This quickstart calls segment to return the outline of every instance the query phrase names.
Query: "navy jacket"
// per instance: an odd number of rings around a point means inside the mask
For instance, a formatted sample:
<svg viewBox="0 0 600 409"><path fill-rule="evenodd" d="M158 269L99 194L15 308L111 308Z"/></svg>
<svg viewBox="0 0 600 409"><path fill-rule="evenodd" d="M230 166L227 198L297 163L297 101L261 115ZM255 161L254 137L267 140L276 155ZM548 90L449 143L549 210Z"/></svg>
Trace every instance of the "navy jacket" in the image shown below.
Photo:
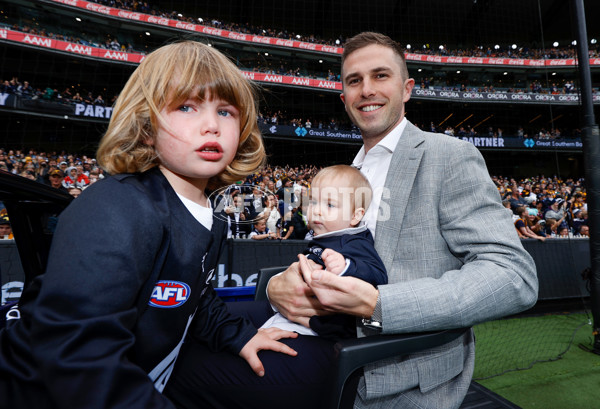
<svg viewBox="0 0 600 409"><path fill-rule="evenodd" d="M20 307L22 318L0 332L0 407L25 408L173 408L172 404L159 392L168 378L185 333L204 341L214 350L227 350L237 354L257 330L247 321L230 315L209 283L215 270L226 229L223 220L215 217L212 232L203 227L187 210L160 171L155 168L140 175L116 175L92 185L61 214L53 240L46 273L35 280L23 295Z"/></svg>
<svg viewBox="0 0 600 409"><path fill-rule="evenodd" d="M347 269L343 275L356 277L371 284L376 287L383 284L387 284L387 273L384 265L374 247L374 242L373 237L369 230L364 225L356 228L350 228L334 232L327 233L314 237L307 248L304 253L307 257L325 268L325 266L320 256L323 250L329 248L343 255L349 262Z"/></svg>
<svg viewBox="0 0 600 409"><path fill-rule="evenodd" d="M371 284L376 287L383 284L387 284L388 280L386 269L374 247L373 236L365 226L350 228L334 232L327 233L314 237L304 253L311 260L325 267L324 263L321 258L321 254L325 249L329 248L343 255L346 259L348 265L343 275L356 277ZM310 327L322 337L335 341L342 339L356 336L356 317L348 315L337 314L326 316L313 316L310 320Z"/></svg>

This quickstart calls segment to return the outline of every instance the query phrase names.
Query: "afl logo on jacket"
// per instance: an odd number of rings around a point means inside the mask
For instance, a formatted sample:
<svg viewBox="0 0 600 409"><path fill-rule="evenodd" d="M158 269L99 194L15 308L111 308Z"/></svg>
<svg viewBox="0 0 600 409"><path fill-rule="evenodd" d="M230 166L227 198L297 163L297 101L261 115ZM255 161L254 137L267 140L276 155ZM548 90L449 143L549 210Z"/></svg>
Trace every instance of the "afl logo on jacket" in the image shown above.
<svg viewBox="0 0 600 409"><path fill-rule="evenodd" d="M190 295L190 287L185 283L177 281L158 281L156 284L150 298L149 305L154 307L163 308L175 308L180 306L186 302Z"/></svg>

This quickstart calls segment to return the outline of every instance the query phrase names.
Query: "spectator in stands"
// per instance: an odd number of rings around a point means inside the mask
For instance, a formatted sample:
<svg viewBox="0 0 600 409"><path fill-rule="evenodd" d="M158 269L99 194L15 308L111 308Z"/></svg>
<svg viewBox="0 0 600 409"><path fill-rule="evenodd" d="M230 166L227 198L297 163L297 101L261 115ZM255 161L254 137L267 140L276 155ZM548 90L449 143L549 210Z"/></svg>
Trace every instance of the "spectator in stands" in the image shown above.
<svg viewBox="0 0 600 409"><path fill-rule="evenodd" d="M65 161L64 160L60 162L58 167L63 173L64 174L66 175L67 169L69 168L69 164Z"/></svg>
<svg viewBox="0 0 600 409"><path fill-rule="evenodd" d="M55 100L57 96L57 90L50 87L46 87L45 91L44 92L41 97L43 99L49 101Z"/></svg>
<svg viewBox="0 0 600 409"><path fill-rule="evenodd" d="M24 165L22 161L20 160L15 160L17 159L13 160L11 172L14 174L18 175L22 173L24 169Z"/></svg>
<svg viewBox="0 0 600 409"><path fill-rule="evenodd" d="M3 81L5 82L0 83L0 93L15 94L16 92L16 87L8 80Z"/></svg>
<svg viewBox="0 0 600 409"><path fill-rule="evenodd" d="M86 96L83 97L83 101L84 103L89 105L93 104L94 98L92 92L88 92Z"/></svg>
<svg viewBox="0 0 600 409"><path fill-rule="evenodd" d="M529 224L529 212L528 208L524 206L517 207L517 213L516 213L519 218L514 222L518 234L520 238L524 239L529 238L533 238L541 241L545 241L546 237L537 234L530 229Z"/></svg>
<svg viewBox="0 0 600 409"><path fill-rule="evenodd" d="M249 238L254 240L273 239L277 238L276 233L269 230L266 224L266 220L264 216L255 220L253 224L253 228L249 235Z"/></svg>
<svg viewBox="0 0 600 409"><path fill-rule="evenodd" d="M507 189L504 198L510 202L512 211L516 214L517 212L517 208L521 206L523 206L527 204L518 191L514 187L510 189Z"/></svg>
<svg viewBox="0 0 600 409"><path fill-rule="evenodd" d="M7 240L13 240L14 238L9 218L8 216L4 215L5 216L0 217L0 239Z"/></svg>
<svg viewBox="0 0 600 409"><path fill-rule="evenodd" d="M528 211L528 220L527 227L534 233L539 236L545 236L545 220L541 217L537 208L531 208L531 207L527 209Z"/></svg>
<svg viewBox="0 0 600 409"><path fill-rule="evenodd" d="M56 189L58 189L66 193L68 193L68 192L67 188L62 184L64 176L63 172L59 169L53 169L55 170L50 171L48 177L48 184L52 187Z"/></svg>
<svg viewBox="0 0 600 409"><path fill-rule="evenodd" d="M247 206L249 213L250 219L256 219L259 215L263 213L265 206L264 202L265 198L264 194L265 194L264 188L261 189L261 185L252 185L252 193L243 200Z"/></svg>
<svg viewBox="0 0 600 409"><path fill-rule="evenodd" d="M34 92L28 81L24 81L23 84L18 86L16 94L24 98L29 99L33 96L33 92Z"/></svg>
<svg viewBox="0 0 600 409"><path fill-rule="evenodd" d="M73 102L73 95L70 87L66 87L64 91L61 93L62 99L66 102Z"/></svg>
<svg viewBox="0 0 600 409"><path fill-rule="evenodd" d="M274 194L276 190L275 183L273 180L268 180L266 183L266 187L268 192L270 192Z"/></svg>
<svg viewBox="0 0 600 409"><path fill-rule="evenodd" d="M67 188L73 187L77 187L81 189L85 188L90 182L87 176L81 172L83 168L79 164L79 169L76 165L68 168L66 173L67 173L63 181L63 185Z"/></svg>
<svg viewBox="0 0 600 409"><path fill-rule="evenodd" d="M34 181L37 179L35 172L35 171L26 169L19 175Z"/></svg>
<svg viewBox="0 0 600 409"><path fill-rule="evenodd" d="M90 184L90 181L87 175L85 174L83 165L78 163L75 167L77 172L76 177L77 177L76 182L76 186L82 189L83 189Z"/></svg>
<svg viewBox="0 0 600 409"><path fill-rule="evenodd" d="M281 238L280 232L277 224L282 215L278 212L277 199L273 193L267 193L267 201L266 206L262 214L262 216L266 218L266 226L270 231L275 233L276 238Z"/></svg>
<svg viewBox="0 0 600 409"><path fill-rule="evenodd" d="M304 214L300 201L293 204L294 208L292 212L291 220L290 221L292 229L292 233L289 238L297 240L304 240L308 231L308 224L306 216Z"/></svg>
<svg viewBox="0 0 600 409"><path fill-rule="evenodd" d="M227 237L230 238L245 238L251 233L251 218L249 209L244 204L244 198L242 193L236 190L231 193L231 204L225 208L225 212L228 216L228 225L229 227Z"/></svg>
<svg viewBox="0 0 600 409"><path fill-rule="evenodd" d="M571 205L570 210L573 216L574 216L574 214L575 210L580 209L580 210L586 208L586 204L584 198L584 197L581 193L581 191L576 191L573 195L573 200Z"/></svg>
<svg viewBox="0 0 600 409"><path fill-rule="evenodd" d="M285 214L294 207L298 200L293 187L294 181L288 176L281 178L281 186L278 190L276 194L278 198L278 202L279 210L280 214Z"/></svg>
<svg viewBox="0 0 600 409"><path fill-rule="evenodd" d="M581 225L579 229L578 234L585 237L589 237L589 226L585 225Z"/></svg>
<svg viewBox="0 0 600 409"><path fill-rule="evenodd" d="M76 186L70 186L68 189L68 193L75 198L79 197L81 195L82 191L82 189Z"/></svg>
<svg viewBox="0 0 600 409"><path fill-rule="evenodd" d="M513 212L511 208L510 201L507 199L503 199L502 201L502 205L512 217L516 220L516 216L517 217Z"/></svg>
<svg viewBox="0 0 600 409"><path fill-rule="evenodd" d="M569 237L569 232L570 234L569 228L565 226L561 226L558 231L558 237L562 238Z"/></svg>
<svg viewBox="0 0 600 409"><path fill-rule="evenodd" d="M553 219L555 220L564 219L565 215L564 205L565 203L564 199L560 198L555 199L551 199L549 202L549 209L545 213L545 218L548 223L548 219Z"/></svg>
<svg viewBox="0 0 600 409"><path fill-rule="evenodd" d="M91 164L91 160L89 163L86 159L81 165L77 165L78 173L82 173L88 177L89 179L90 172L92 169Z"/></svg>
<svg viewBox="0 0 600 409"><path fill-rule="evenodd" d="M45 159L40 159L38 170L38 181L42 183L46 180L48 175L49 170L48 161L47 163Z"/></svg>
<svg viewBox="0 0 600 409"><path fill-rule="evenodd" d="M549 235L553 237L557 235L560 228L563 227L568 227L568 226L565 220L568 214L563 213L562 218L558 219L546 216L546 235Z"/></svg>
<svg viewBox="0 0 600 409"><path fill-rule="evenodd" d="M89 180L89 185L93 184L99 180L100 180L100 174L98 169L94 169L90 171Z"/></svg>
<svg viewBox="0 0 600 409"><path fill-rule="evenodd" d="M294 227L291 221L293 214L293 210L290 210L281 217L278 221L276 226L280 233L281 240L286 240L292 238L293 230L294 232Z"/></svg>
<svg viewBox="0 0 600 409"><path fill-rule="evenodd" d="M577 233L581 230L581 227L585 225L586 227L588 224L588 214L587 210L583 210L576 208L578 209L574 209L573 214L574 215L572 221L571 225L573 229L574 232Z"/></svg>

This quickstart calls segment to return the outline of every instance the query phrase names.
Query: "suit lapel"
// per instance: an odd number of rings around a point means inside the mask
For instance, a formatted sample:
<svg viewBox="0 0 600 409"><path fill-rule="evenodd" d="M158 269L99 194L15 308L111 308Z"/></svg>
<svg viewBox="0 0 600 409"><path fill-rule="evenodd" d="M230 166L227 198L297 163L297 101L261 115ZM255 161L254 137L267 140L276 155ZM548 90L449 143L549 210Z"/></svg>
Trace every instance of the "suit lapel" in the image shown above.
<svg viewBox="0 0 600 409"><path fill-rule="evenodd" d="M394 151L384 186L379 212L384 214L377 223L375 242L375 247L385 265L387 270L391 271L395 251L400 235L403 220L408 201L424 150L417 147L424 142L424 133L409 122L408 123Z"/></svg>

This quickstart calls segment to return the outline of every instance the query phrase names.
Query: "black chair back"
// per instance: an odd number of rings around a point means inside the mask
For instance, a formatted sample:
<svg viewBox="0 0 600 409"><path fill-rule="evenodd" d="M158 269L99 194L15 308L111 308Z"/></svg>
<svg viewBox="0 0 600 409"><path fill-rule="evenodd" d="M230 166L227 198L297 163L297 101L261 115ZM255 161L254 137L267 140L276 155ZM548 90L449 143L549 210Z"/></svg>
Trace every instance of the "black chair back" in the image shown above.
<svg viewBox="0 0 600 409"><path fill-rule="evenodd" d="M278 266L274 267L269 267L260 269L258 274L256 286L255 296L254 301L264 301L268 300L266 294L266 289L268 282L270 278L277 274L286 270L289 266Z"/></svg>

